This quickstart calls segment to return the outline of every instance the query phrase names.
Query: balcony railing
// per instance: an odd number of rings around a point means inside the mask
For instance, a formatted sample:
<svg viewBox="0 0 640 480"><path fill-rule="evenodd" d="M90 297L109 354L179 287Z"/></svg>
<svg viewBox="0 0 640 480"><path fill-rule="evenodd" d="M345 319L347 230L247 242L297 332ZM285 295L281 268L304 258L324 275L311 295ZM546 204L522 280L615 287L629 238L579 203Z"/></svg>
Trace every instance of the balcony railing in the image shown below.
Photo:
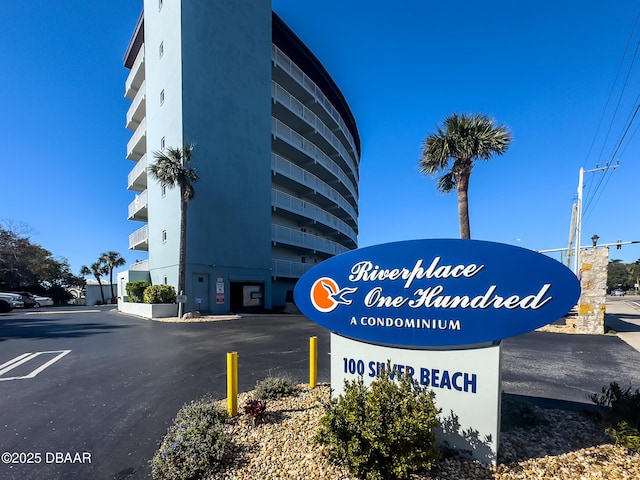
<svg viewBox="0 0 640 480"><path fill-rule="evenodd" d="M146 81L143 81L126 114L126 128L130 130L135 130L136 126L142 121L146 114Z"/></svg>
<svg viewBox="0 0 640 480"><path fill-rule="evenodd" d="M148 241L149 237L148 230L148 225L144 225L144 226L129 235L129 249L134 250L139 250L148 251Z"/></svg>
<svg viewBox="0 0 640 480"><path fill-rule="evenodd" d="M145 153L141 159L137 161L135 165L131 171L128 175L128 189L136 191L144 191L147 186L147 157Z"/></svg>
<svg viewBox="0 0 640 480"><path fill-rule="evenodd" d="M272 207L281 208L325 225L345 235L355 242L357 242L357 235L354 229L349 226L346 222L316 206L279 190L272 188Z"/></svg>
<svg viewBox="0 0 640 480"><path fill-rule="evenodd" d="M272 225L272 242L279 243L305 248L309 250L322 252L335 255L348 251L350 249L338 243L310 233L279 225Z"/></svg>
<svg viewBox="0 0 640 480"><path fill-rule="evenodd" d="M131 160L139 160L146 152L146 118L144 118L138 126L132 136L127 145L127 158Z"/></svg>
<svg viewBox="0 0 640 480"><path fill-rule="evenodd" d="M149 263L148 259L146 260L138 261L130 266L129 270L134 271L149 271Z"/></svg>
<svg viewBox="0 0 640 480"><path fill-rule="evenodd" d="M143 43L128 76L125 83L125 97L131 100L135 97L135 95L144 79L145 70L144 72L145 47Z"/></svg>
<svg viewBox="0 0 640 480"><path fill-rule="evenodd" d="M304 263L278 259L272 259L272 276L285 277L298 278L300 277L315 265Z"/></svg>
<svg viewBox="0 0 640 480"><path fill-rule="evenodd" d="M357 181L359 174L354 161L355 153L350 154L336 136L324 122L314 113L280 85L272 80L272 97L306 122L312 128L316 131L338 152L350 169Z"/></svg>
<svg viewBox="0 0 640 480"><path fill-rule="evenodd" d="M309 94L313 96L316 100L324 109L327 113L340 127L352 148L353 152L357 152L354 140L342 117L322 91L293 61L276 46L272 44L272 61L285 71L301 85L306 89Z"/></svg>
<svg viewBox="0 0 640 480"><path fill-rule="evenodd" d="M287 177L319 193L334 202L347 212L357 223L357 214L353 206L336 190L324 182L318 177L289 161L277 154L272 153L272 171Z"/></svg>
<svg viewBox="0 0 640 480"><path fill-rule="evenodd" d="M306 139L279 120L272 117L272 134L288 143L298 150L303 152L311 159L324 167L329 172L339 179L343 185L347 188L356 201L358 196L354 183L346 174L340 166L331 159L320 149L310 141Z"/></svg>
<svg viewBox="0 0 640 480"><path fill-rule="evenodd" d="M135 199L129 204L128 209L128 219L133 220L141 220L146 221L148 217L147 218L148 195L148 191L144 190L143 192L135 196Z"/></svg>

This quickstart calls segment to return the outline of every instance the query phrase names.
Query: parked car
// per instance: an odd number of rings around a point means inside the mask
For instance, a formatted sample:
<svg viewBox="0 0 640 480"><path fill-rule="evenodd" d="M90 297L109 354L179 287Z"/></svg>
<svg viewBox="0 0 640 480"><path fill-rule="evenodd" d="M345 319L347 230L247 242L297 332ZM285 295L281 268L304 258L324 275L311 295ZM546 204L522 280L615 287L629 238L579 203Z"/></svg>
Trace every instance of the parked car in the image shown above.
<svg viewBox="0 0 640 480"><path fill-rule="evenodd" d="M17 294L0 292L0 299L8 303L12 309L15 308L24 308L24 303L21 296Z"/></svg>
<svg viewBox="0 0 640 480"><path fill-rule="evenodd" d="M1 298L0 299L0 313L7 313L11 311L13 309L12 308L11 304L7 301Z"/></svg>
<svg viewBox="0 0 640 480"><path fill-rule="evenodd" d="M31 308L35 306L36 302L34 299L32 294L27 292L10 292L20 296L21 296L23 303L24 301L24 307L22 308Z"/></svg>
<svg viewBox="0 0 640 480"><path fill-rule="evenodd" d="M35 303L34 307L39 308L39 307L48 306L52 306L54 303L51 297L42 296L34 295L33 297L36 303Z"/></svg>
<svg viewBox="0 0 640 480"><path fill-rule="evenodd" d="M611 295L614 296L625 296L626 292L623 290L618 288L611 291Z"/></svg>

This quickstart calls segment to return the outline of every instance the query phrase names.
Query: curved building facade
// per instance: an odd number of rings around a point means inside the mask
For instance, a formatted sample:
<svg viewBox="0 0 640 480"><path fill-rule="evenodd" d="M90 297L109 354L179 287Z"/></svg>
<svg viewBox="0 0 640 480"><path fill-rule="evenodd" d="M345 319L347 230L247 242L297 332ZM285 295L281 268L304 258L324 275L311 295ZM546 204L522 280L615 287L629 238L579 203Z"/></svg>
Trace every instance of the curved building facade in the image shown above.
<svg viewBox="0 0 640 480"><path fill-rule="evenodd" d="M180 206L178 192L157 183L147 175L147 166L153 162L154 153L170 146L194 143L192 163L200 178L194 185L196 194L188 207L186 309L218 312L281 307L289 299L296 280L311 267L332 256L357 247L360 143L356 122L341 91L321 63L283 21L273 12L269 1L239 1L223 6L166 0L147 1L123 61L129 71L124 94L131 102L125 125L133 132L127 147L127 158L134 162L128 180L128 187L134 194L127 217L140 225L129 237L129 248L148 252L148 259L133 265L121 282L147 278L154 284L165 283L177 286Z"/></svg>

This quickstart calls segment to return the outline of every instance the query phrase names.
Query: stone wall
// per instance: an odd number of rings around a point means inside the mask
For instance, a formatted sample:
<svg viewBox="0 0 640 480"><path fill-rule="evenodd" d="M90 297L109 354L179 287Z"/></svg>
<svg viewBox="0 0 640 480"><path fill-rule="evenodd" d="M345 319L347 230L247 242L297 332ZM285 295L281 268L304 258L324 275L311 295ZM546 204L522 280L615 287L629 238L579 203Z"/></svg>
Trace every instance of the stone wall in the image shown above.
<svg viewBox="0 0 640 480"><path fill-rule="evenodd" d="M577 310L578 315L575 320L575 333L594 334L604 334L604 317L606 305L606 295L607 271L609 251L608 247L597 249L597 248L581 250L581 262L580 279L582 292L578 303Z"/></svg>

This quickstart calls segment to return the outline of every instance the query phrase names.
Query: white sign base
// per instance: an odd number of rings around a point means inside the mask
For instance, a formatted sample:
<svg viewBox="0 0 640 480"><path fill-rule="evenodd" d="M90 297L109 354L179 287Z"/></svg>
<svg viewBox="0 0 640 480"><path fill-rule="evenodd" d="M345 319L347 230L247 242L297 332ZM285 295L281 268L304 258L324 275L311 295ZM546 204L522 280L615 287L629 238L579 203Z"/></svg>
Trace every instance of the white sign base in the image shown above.
<svg viewBox="0 0 640 480"><path fill-rule="evenodd" d="M361 376L367 385L374 380L380 368L386 367L388 361L402 374L408 373L422 385L427 386L435 392L436 407L443 409L439 418L441 426L436 433L438 444L457 450L461 455L478 460L486 464L496 465L500 428L501 360L500 344L485 347L459 350L418 350L381 346L350 339L331 333L331 377L332 395L336 397L342 394L345 380L353 380Z"/></svg>

